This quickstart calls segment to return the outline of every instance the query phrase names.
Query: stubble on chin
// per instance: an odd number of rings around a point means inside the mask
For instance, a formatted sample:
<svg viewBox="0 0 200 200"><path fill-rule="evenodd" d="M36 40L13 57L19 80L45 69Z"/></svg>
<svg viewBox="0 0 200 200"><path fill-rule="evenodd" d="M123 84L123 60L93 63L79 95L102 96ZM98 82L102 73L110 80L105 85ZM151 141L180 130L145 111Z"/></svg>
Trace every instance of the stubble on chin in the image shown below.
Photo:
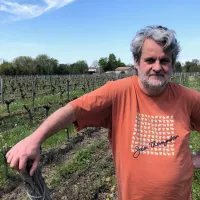
<svg viewBox="0 0 200 200"><path fill-rule="evenodd" d="M154 94L158 94L162 92L165 88L170 79L171 78L165 77L167 76L162 76L162 78L157 77L159 78L154 80L149 80L151 79L147 76L143 76L142 78L141 76L141 81L146 90L150 93Z"/></svg>

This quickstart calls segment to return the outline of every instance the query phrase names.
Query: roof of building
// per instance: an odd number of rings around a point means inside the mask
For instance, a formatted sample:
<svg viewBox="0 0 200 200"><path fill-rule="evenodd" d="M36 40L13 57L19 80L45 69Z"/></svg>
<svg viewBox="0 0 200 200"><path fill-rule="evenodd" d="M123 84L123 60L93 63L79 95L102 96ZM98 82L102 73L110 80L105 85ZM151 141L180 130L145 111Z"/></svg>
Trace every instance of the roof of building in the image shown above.
<svg viewBox="0 0 200 200"><path fill-rule="evenodd" d="M99 67L88 67L88 69L99 69Z"/></svg>
<svg viewBox="0 0 200 200"><path fill-rule="evenodd" d="M115 71L107 71L104 73L115 73Z"/></svg>
<svg viewBox="0 0 200 200"><path fill-rule="evenodd" d="M130 69L132 67L119 67L114 70L116 71L125 71Z"/></svg>

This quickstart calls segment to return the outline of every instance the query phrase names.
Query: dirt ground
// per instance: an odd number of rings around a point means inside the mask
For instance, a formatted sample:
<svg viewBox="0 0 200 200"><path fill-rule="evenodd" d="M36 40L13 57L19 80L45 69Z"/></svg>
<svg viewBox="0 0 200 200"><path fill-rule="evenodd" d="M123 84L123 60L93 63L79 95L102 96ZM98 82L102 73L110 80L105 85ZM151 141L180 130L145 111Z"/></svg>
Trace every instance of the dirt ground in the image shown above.
<svg viewBox="0 0 200 200"><path fill-rule="evenodd" d="M44 179L48 186L50 191L51 199L60 200L96 200L104 200L104 199L108 200L117 199L117 190L115 178L115 174L112 155L107 138L107 129L96 129L92 128L92 129L85 130L79 133L77 137L72 139L69 143L58 148L44 153L44 156L41 157L42 174ZM89 164L83 169L79 170L65 178L54 187L48 185L51 179L57 175L57 166L62 163L67 163L73 160L76 153L83 149L87 149L88 145L93 144L98 141L102 141L106 141L106 145L96 151L91 155ZM9 178L9 187L0 190L0 199L5 200L24 200L29 199L26 192L24 185L19 175Z"/></svg>

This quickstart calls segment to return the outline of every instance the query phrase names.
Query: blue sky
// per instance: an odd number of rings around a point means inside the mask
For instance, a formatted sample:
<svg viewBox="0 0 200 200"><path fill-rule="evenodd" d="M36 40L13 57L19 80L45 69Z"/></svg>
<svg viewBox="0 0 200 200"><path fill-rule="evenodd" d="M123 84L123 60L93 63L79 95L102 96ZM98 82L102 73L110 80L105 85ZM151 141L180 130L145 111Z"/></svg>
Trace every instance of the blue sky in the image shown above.
<svg viewBox="0 0 200 200"><path fill-rule="evenodd" d="M112 52L126 64L134 63L132 57L130 50L130 43L137 31L149 25L162 25L167 27L176 31L178 39L182 48L179 58L181 62L194 59L200 59L200 15L199 11L200 5L200 0L170 0L166 1L154 0L155 1L139 0L67 0L0 0L0 58L10 61L18 56L28 56L35 57L39 54L46 54L57 59L61 63L72 63L81 60L86 60L90 66L94 60L98 60L102 57L107 57Z"/></svg>

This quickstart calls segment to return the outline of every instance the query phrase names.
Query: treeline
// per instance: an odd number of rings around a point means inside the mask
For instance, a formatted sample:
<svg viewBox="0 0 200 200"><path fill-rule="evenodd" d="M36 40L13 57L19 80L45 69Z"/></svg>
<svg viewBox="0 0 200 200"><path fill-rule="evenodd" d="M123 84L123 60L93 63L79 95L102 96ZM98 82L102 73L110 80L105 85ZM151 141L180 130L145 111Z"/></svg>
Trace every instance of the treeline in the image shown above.
<svg viewBox="0 0 200 200"><path fill-rule="evenodd" d="M44 75L59 74L57 75L64 74L87 74L88 72L88 67L89 67L86 61L82 60L76 62L71 64L59 64L58 60L54 58L52 58L44 54L41 54L34 58L27 56L22 56L15 58L12 62L4 61L0 66L0 75ZM103 72L115 70L118 67L125 66L125 64L112 53L108 57L100 58L98 61L96 60L93 62L92 67L99 67L102 69L99 71Z"/></svg>
<svg viewBox="0 0 200 200"><path fill-rule="evenodd" d="M193 61L186 61L185 63L181 64L179 61L175 63L174 70L176 72L200 72L200 60L196 59L191 60Z"/></svg>
<svg viewBox="0 0 200 200"><path fill-rule="evenodd" d="M34 58L27 56L21 56L16 58L12 61L10 62L6 61L1 64L0 67L0 75L44 75L59 74L57 75L64 74L87 74L88 72L88 67L89 67L86 61L82 60L80 60L74 63L70 64L59 64L58 60L54 58L52 58L44 54L41 54ZM107 57L103 57L98 60L96 60L92 63L92 67L100 67L100 72L113 71L118 67L122 67L127 65L121 61L119 57L118 60L115 55L112 53ZM175 63L174 70L176 72L200 72L200 60L196 59L191 60L193 61L187 61L184 63L180 63L179 61ZM132 66L128 65L131 67L135 67L132 64Z"/></svg>
<svg viewBox="0 0 200 200"><path fill-rule="evenodd" d="M106 72L107 71L114 71L116 68L126 66L125 63L123 63L120 59L120 58L117 59L115 55L112 53L108 55L110 56L108 57L103 57L99 59L98 64L101 67L102 71Z"/></svg>
<svg viewBox="0 0 200 200"><path fill-rule="evenodd" d="M41 54L34 58L27 56L21 56L16 58L11 62L6 62L8 61L3 62L0 66L0 75L46 75L59 74L57 75L64 74L84 74L88 72L88 66L87 62L83 60L75 62L76 63L70 64L59 64L58 60L50 57L44 54Z"/></svg>

